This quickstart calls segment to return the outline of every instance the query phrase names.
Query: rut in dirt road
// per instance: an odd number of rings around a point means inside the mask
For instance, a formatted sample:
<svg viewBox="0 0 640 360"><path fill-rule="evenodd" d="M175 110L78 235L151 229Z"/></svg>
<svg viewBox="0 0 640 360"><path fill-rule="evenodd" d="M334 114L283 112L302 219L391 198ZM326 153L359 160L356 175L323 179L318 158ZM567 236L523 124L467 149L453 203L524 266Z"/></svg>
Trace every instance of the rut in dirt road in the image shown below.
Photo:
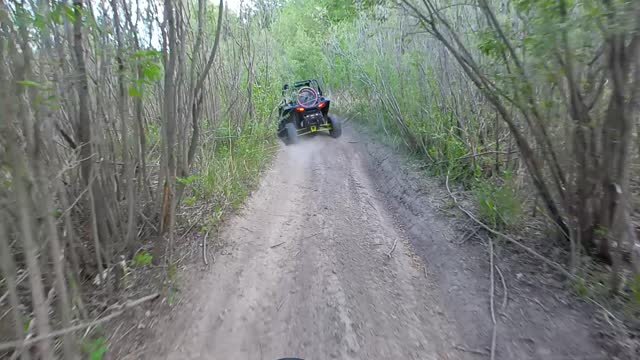
<svg viewBox="0 0 640 360"><path fill-rule="evenodd" d="M286 356L296 356L308 359L350 358L369 359L453 359L454 333L439 304L429 291L435 286L426 278L424 267L412 254L405 242L402 231L397 228L376 197L360 156L344 138L338 141L322 135L280 150L272 168L241 214L233 219L221 235L230 245L229 256L219 256L210 273L197 289L196 310L179 317L166 332L158 353L148 358L187 359L273 359Z"/></svg>

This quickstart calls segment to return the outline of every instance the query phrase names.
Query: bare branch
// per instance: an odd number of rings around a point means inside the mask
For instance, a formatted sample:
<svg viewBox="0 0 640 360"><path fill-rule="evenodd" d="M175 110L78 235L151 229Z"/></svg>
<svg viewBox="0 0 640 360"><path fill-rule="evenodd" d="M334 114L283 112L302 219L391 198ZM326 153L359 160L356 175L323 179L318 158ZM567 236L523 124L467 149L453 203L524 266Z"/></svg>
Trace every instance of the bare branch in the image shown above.
<svg viewBox="0 0 640 360"><path fill-rule="evenodd" d="M127 310L140 305L148 301L156 299L160 294L156 293L155 294L149 295L133 301L130 301L122 305L114 306L111 308L115 311L106 316L90 322L80 324L67 328L51 332L45 335L40 335L25 341L15 341L0 343L0 351L3 351L20 347L25 347L46 340L50 340L50 339L98 325L109 321L123 314Z"/></svg>

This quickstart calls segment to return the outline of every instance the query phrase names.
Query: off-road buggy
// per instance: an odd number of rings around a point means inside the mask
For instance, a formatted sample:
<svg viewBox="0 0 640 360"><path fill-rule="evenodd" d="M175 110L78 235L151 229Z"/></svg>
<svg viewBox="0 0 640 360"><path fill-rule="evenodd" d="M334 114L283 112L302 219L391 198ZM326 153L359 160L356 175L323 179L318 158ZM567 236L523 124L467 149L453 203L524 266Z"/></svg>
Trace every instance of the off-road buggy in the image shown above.
<svg viewBox="0 0 640 360"><path fill-rule="evenodd" d="M341 134L341 124L337 118L328 115L331 100L324 96L321 88L317 80L311 79L296 82L291 86L286 82L282 88L282 93L283 99L279 106L279 120L277 134L280 139L287 145L292 144L297 142L298 136L310 135L314 135L320 132L328 133L331 137L338 138Z"/></svg>

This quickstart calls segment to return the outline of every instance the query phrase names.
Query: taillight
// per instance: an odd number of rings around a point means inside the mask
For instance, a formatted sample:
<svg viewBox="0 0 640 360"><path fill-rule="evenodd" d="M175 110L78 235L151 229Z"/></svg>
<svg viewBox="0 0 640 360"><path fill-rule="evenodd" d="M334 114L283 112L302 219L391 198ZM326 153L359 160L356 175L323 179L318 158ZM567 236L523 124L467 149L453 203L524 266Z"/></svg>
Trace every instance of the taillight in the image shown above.
<svg viewBox="0 0 640 360"><path fill-rule="evenodd" d="M317 107L319 108L317 109L321 109L325 107L327 103L326 102L322 102L320 103L319 103Z"/></svg>
<svg viewBox="0 0 640 360"><path fill-rule="evenodd" d="M305 108L303 107L297 107L296 106L295 111L300 112L304 112L305 110Z"/></svg>

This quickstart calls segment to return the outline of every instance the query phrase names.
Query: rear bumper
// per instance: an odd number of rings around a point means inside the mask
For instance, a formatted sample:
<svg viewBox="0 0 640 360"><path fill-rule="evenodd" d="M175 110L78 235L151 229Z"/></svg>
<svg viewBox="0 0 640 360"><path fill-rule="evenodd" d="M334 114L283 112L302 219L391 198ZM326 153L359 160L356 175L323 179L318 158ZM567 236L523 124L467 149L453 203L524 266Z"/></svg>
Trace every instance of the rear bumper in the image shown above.
<svg viewBox="0 0 640 360"><path fill-rule="evenodd" d="M302 128L297 130L298 137L299 136L307 135L309 134L317 132L330 132L332 128L330 123L324 123L326 124L315 125L311 125L308 127Z"/></svg>

